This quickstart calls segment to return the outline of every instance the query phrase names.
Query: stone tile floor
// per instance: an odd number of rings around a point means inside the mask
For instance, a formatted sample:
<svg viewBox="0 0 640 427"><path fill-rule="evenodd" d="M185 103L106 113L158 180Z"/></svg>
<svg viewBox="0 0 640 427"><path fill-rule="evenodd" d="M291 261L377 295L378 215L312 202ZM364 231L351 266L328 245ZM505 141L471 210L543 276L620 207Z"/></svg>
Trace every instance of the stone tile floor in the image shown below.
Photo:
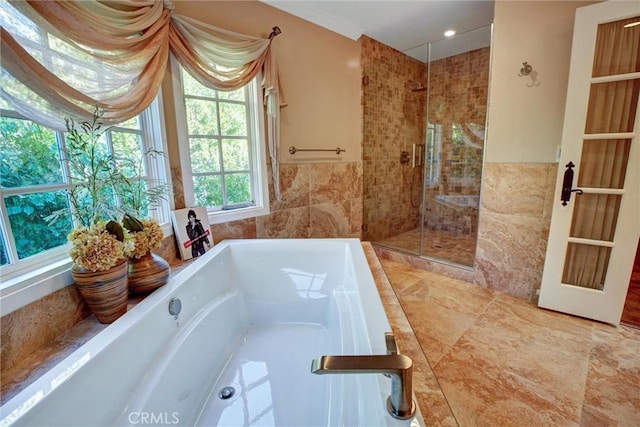
<svg viewBox="0 0 640 427"><path fill-rule="evenodd" d="M620 426L640 426L640 330L625 326L616 327L541 309L528 302L502 293L419 269L392 260L380 259L382 267L449 406L455 422L461 426ZM427 402L419 402L428 425L451 425L451 418L433 419Z"/></svg>
<svg viewBox="0 0 640 427"><path fill-rule="evenodd" d="M458 235L442 231L423 229L422 244L421 246L421 233L419 228L412 230L375 242L376 244L414 254L419 254L441 259L460 264L469 266L473 265L475 255L476 241L475 235L470 236Z"/></svg>

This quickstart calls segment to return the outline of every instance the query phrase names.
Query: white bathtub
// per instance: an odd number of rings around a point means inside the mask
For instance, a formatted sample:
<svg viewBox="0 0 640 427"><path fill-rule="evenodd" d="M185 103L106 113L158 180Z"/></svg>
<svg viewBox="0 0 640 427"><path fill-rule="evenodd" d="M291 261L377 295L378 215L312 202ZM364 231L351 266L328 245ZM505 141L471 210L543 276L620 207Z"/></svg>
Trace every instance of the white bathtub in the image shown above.
<svg viewBox="0 0 640 427"><path fill-rule="evenodd" d="M391 330L360 243L357 239L293 239L289 240L234 240L222 242L175 276L170 281L0 408L0 425L52 426L141 425L207 425L245 426L262 425L317 426L413 426L422 425L420 414L410 420L400 421L390 416L384 406L390 391L390 379L380 374L313 375L310 371L312 358L327 354L386 354L384 333ZM178 298L183 307L177 318L168 313L169 301ZM226 400L218 396L223 387L233 387L235 393Z"/></svg>

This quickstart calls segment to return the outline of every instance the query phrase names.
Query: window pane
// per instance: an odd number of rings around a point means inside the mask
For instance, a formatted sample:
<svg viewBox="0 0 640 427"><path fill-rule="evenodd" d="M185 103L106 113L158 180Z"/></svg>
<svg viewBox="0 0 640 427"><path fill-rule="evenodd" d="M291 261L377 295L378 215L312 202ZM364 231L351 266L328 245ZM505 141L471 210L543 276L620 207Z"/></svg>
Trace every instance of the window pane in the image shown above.
<svg viewBox="0 0 640 427"><path fill-rule="evenodd" d="M188 133L191 135L218 135L217 117L216 108L216 103L209 101L193 99L186 99L187 123Z"/></svg>
<svg viewBox="0 0 640 427"><path fill-rule="evenodd" d="M190 138L190 152L192 168L192 172L195 173L220 172L219 149L219 145L218 140L206 138Z"/></svg>
<svg viewBox="0 0 640 427"><path fill-rule="evenodd" d="M64 191L48 192L11 196L5 198L6 207L19 259L23 259L49 249L65 244L67 236L72 227L66 195ZM57 221L50 224L45 218L60 209L67 212L59 217Z"/></svg>
<svg viewBox="0 0 640 427"><path fill-rule="evenodd" d="M249 170L249 152L248 141L243 139L239 139L237 140L223 140L223 162L225 171L245 171Z"/></svg>
<svg viewBox="0 0 640 427"><path fill-rule="evenodd" d="M241 174L231 174L225 175L225 184L227 192L227 204L233 204L251 201L250 175L246 172Z"/></svg>
<svg viewBox="0 0 640 427"><path fill-rule="evenodd" d="M220 99L234 100L241 101L245 101L245 88L241 88L236 90L227 92L223 91L218 91L218 95Z"/></svg>
<svg viewBox="0 0 640 427"><path fill-rule="evenodd" d="M76 200L73 205L76 210L77 218L83 226L88 226L94 222L94 212L96 218L100 220L109 220L119 215L119 211L117 207L116 199L112 188L104 188L97 192L97 196L94 198L90 196L87 188L78 186L73 189L72 197Z"/></svg>
<svg viewBox="0 0 640 427"><path fill-rule="evenodd" d="M139 119L139 115L134 117L128 120L117 125L119 127L138 130L140 129Z"/></svg>
<svg viewBox="0 0 640 427"><path fill-rule="evenodd" d="M104 135L96 142L93 150L77 149L84 143L93 143L89 138L80 133L80 137L84 142L80 142L72 143L67 136L66 148L69 153L69 166L71 177L73 182L78 182L79 178L88 176L89 172L86 171L86 168L93 163L100 176L97 179L107 179L111 166L112 157L109 152Z"/></svg>
<svg viewBox="0 0 640 427"><path fill-rule="evenodd" d="M141 148L140 136L136 134L112 131L111 134L115 159L120 170L128 177L136 176L140 175L145 176Z"/></svg>
<svg viewBox="0 0 640 427"><path fill-rule="evenodd" d="M147 200L147 186L146 182L132 180L128 182L126 187L120 196L121 200L122 208L125 212L131 213L136 216L143 217L149 216L149 203Z"/></svg>
<svg viewBox="0 0 640 427"><path fill-rule="evenodd" d="M246 107L242 104L236 104L224 103L220 102L220 118L221 134L224 136L247 136L246 113Z"/></svg>
<svg viewBox="0 0 640 427"><path fill-rule="evenodd" d="M4 234L0 228L0 265L7 265L9 262L8 258L8 254L5 245L5 241Z"/></svg>
<svg viewBox="0 0 640 427"><path fill-rule="evenodd" d="M194 176L194 182L195 196L197 205L210 206L222 206L223 204L222 189L221 176L218 175L214 176Z"/></svg>
<svg viewBox="0 0 640 427"><path fill-rule="evenodd" d="M216 96L216 90L208 88L202 85L187 72L182 69L182 74L184 93L186 95L200 96L212 98Z"/></svg>
<svg viewBox="0 0 640 427"><path fill-rule="evenodd" d="M7 188L54 183L59 183L63 182L59 156L58 147L54 132L31 122L24 120L0 117L0 184Z"/></svg>

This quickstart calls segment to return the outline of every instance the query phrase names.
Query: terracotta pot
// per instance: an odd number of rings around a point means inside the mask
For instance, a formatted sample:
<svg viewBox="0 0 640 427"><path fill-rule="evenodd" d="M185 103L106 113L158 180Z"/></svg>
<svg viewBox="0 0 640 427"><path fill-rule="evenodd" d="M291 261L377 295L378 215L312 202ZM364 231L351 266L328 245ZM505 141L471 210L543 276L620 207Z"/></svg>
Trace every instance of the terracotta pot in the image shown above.
<svg viewBox="0 0 640 427"><path fill-rule="evenodd" d="M144 255L139 258L131 258L128 262L128 271L129 293L135 295L149 293L162 286L167 283L170 272L170 267L167 261L161 257L149 251Z"/></svg>
<svg viewBox="0 0 640 427"><path fill-rule="evenodd" d="M104 324L112 323L127 312L128 295L127 262L124 258L117 264L109 270L95 272L84 269L74 264L72 268L72 276L83 298L98 321Z"/></svg>

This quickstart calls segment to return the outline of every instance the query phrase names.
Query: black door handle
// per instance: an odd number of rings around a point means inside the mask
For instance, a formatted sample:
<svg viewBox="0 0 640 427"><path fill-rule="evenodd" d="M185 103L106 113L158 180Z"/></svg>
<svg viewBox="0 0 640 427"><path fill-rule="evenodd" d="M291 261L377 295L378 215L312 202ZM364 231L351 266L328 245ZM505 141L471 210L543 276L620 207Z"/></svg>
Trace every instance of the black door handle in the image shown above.
<svg viewBox="0 0 640 427"><path fill-rule="evenodd" d="M572 189L574 173L573 169L575 166L571 161L566 165L566 169L564 173L563 183L561 195L562 205L565 207L570 200L572 191L580 195L583 194L583 190L579 189Z"/></svg>

